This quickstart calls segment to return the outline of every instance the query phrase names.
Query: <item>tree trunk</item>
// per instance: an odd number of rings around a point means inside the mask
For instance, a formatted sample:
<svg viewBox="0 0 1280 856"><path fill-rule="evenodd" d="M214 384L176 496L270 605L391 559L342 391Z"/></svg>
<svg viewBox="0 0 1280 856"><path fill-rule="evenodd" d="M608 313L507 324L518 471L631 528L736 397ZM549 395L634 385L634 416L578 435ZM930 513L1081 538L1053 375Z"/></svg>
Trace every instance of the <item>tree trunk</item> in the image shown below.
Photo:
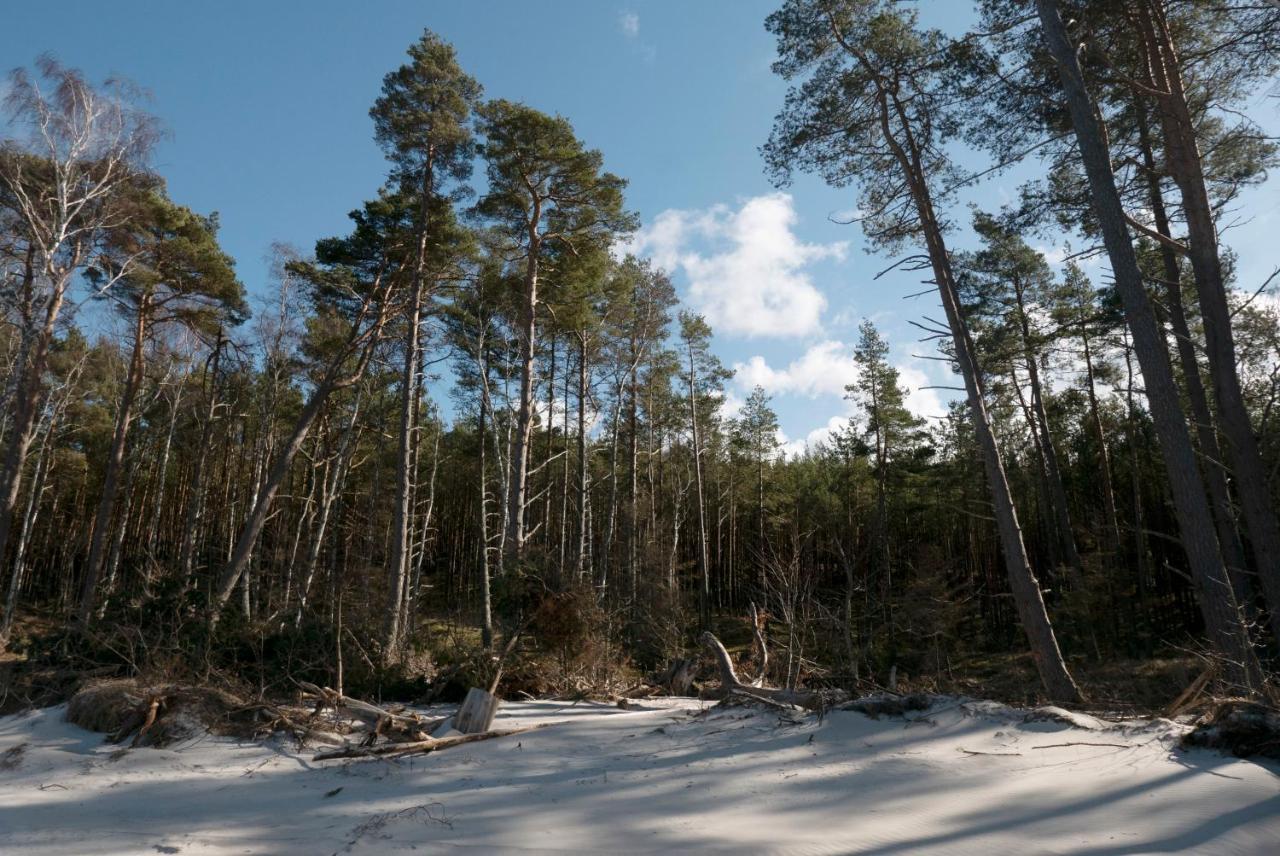
<svg viewBox="0 0 1280 856"><path fill-rule="evenodd" d="M1280 639L1280 524L1277 520L1252 424L1245 405L1236 365L1236 353L1212 207L1174 43L1161 7L1146 2L1138 4L1137 17L1147 45L1147 65L1154 88L1166 93L1156 98L1162 127L1167 166L1180 192L1189 241L1187 247L1198 295L1214 397L1256 563L1259 579L1270 606L1273 633Z"/></svg>
<svg viewBox="0 0 1280 856"><path fill-rule="evenodd" d="M1222 560L1212 518L1160 331L1144 288L1111 165L1110 155L1093 103L1085 87L1079 64L1054 0L1036 0L1047 48L1057 63L1092 196L1092 204L1102 232L1143 375L1152 417L1158 433L1180 529L1212 645L1225 658L1224 673L1231 682L1251 690L1260 685L1260 669Z"/></svg>
<svg viewBox="0 0 1280 856"><path fill-rule="evenodd" d="M991 424L972 343L960 306L949 255L933 206L915 138L905 119L905 112L887 81L877 78L882 129L910 189L922 228L930 262L952 337L956 360L964 380L970 415L986 474L1012 595L1047 695L1057 701L1077 701L1082 697L1063 659L1038 583L1029 561L999 448ZM905 145L892 133L891 120L896 114Z"/></svg>
<svg viewBox="0 0 1280 856"><path fill-rule="evenodd" d="M429 144L422 175L417 226L417 242L412 288L406 321L405 351L401 382L400 421L396 462L396 495L391 537L391 552L389 562L388 598L384 637L384 658L392 656L399 646L402 627L401 619L410 557L415 470L414 447L420 389L417 372L419 360L421 314L426 282L427 253L429 229L428 214L433 191L433 170L434 148Z"/></svg>
<svg viewBox="0 0 1280 856"><path fill-rule="evenodd" d="M1081 322L1081 333L1086 372L1086 389L1090 406L1090 420L1098 446L1098 466L1102 481L1106 516L1107 538L1112 558L1118 557L1121 544L1121 538L1111 463L1100 413L1100 409L1095 386L1095 377L1089 336L1084 322Z"/></svg>
<svg viewBox="0 0 1280 856"><path fill-rule="evenodd" d="M589 492L588 477L586 407L588 394L588 379L589 375L586 334L578 333L579 348L577 404L577 458L578 540L576 564L576 579L580 585L587 577L589 534Z"/></svg>
<svg viewBox="0 0 1280 856"><path fill-rule="evenodd" d="M1079 574L1083 574L1083 567L1075 539L1057 451L1050 430L1036 356L1032 347L1029 322L1024 301L1023 284L1015 281L1014 287L1018 310L1018 318L1024 351L1024 358L1031 388L1031 406L1038 425L1055 526L1055 536L1062 550L1066 563Z"/></svg>
<svg viewBox="0 0 1280 856"><path fill-rule="evenodd" d="M270 512L272 503L312 425L333 392L357 383L362 378L381 335L387 309L386 290L379 280L373 284L371 301L376 300L379 305L376 318L367 330L361 331L360 326L369 310L369 300L353 325L351 336L341 354L335 357L324 376L312 392L296 421L288 441L278 455L240 531L226 565L217 583L211 606L210 622L214 625L249 564L255 545ZM341 366L353 348L363 343L363 348L351 373L345 377L341 377Z"/></svg>
<svg viewBox="0 0 1280 856"><path fill-rule="evenodd" d="M412 513L412 492L414 472L412 451L417 398L419 393L417 372L422 294L422 272L420 268L416 275L408 313L400 396L400 420L396 461L396 492L391 537L391 551L388 568L388 600L386 608L383 658L392 657L400 644L402 606L408 560Z"/></svg>
<svg viewBox="0 0 1280 856"><path fill-rule="evenodd" d="M77 623L82 627L87 627L94 615L96 590L101 574L111 523L115 508L130 426L133 420L133 407L143 379L145 343L150 309L149 302L145 297L138 308L135 323L133 348L103 481L103 486L93 525L93 531L77 615Z"/></svg>
<svg viewBox="0 0 1280 856"><path fill-rule="evenodd" d="M690 343L689 350L689 379L688 384L690 407L693 465L695 477L698 527L699 532L698 555L698 565L700 574L699 607L700 620L704 629L710 628L710 583L705 510L704 484L701 457L701 446L697 411L696 372L693 349Z"/></svg>
<svg viewBox="0 0 1280 856"><path fill-rule="evenodd" d="M1246 604L1249 589L1244 548L1236 523L1224 461L1211 413L1193 338L1187 321L1182 297L1181 268L1174 251L1167 243L1161 242L1159 248L1162 263L1163 285L1169 321L1174 337L1201 457L1204 464L1201 468L1209 494L1220 545L1239 603ZM1172 235L1147 128L1145 112L1139 106L1139 142L1142 152L1148 190L1155 228L1160 235L1171 239Z"/></svg>
<svg viewBox="0 0 1280 856"><path fill-rule="evenodd" d="M529 226L529 240L519 334L521 380L514 445L512 452L512 472L508 500L507 534L505 547L508 559L513 565L523 558L525 542L525 513L529 456L534 410L533 403L536 369L535 365L540 239L538 228L541 211L540 203L535 203Z"/></svg>
<svg viewBox="0 0 1280 856"><path fill-rule="evenodd" d="M36 470L19 534L3 615L0 619L0 653L6 649L11 632L20 593L25 580L27 547L39 513L41 499L52 463L53 455L50 448L56 427L56 414L48 425L36 465Z"/></svg>
<svg viewBox="0 0 1280 856"><path fill-rule="evenodd" d="M206 455L200 454L195 457L189 492L189 502L185 516L182 545L180 549L179 570L185 585L189 583L194 565L195 549L204 509L204 476ZM207 374L208 390L208 406L202 426L199 449L205 450L209 448L213 426L218 410L217 381L221 351L225 341L222 328L219 328Z"/></svg>
<svg viewBox="0 0 1280 856"><path fill-rule="evenodd" d="M3 465L0 469L0 564L5 556L13 519L21 487L22 476L30 446L34 438L37 413L43 376L47 366L48 353L70 278L69 274L53 290L48 302L41 327L35 333L26 365L16 366L19 376L12 399L13 421L10 427Z"/></svg>

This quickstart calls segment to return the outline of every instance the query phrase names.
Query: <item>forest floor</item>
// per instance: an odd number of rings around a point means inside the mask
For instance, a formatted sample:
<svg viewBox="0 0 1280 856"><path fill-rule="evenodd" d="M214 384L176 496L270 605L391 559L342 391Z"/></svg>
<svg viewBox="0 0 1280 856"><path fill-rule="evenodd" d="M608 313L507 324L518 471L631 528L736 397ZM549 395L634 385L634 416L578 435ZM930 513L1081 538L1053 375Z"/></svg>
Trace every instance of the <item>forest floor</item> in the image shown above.
<svg viewBox="0 0 1280 856"><path fill-rule="evenodd" d="M1280 838L1280 765L1177 747L1184 727L1161 720L1110 724L1075 714L1072 722L1030 719L1025 712L988 702L941 701L930 710L876 720L852 711L832 711L822 718L753 707L727 707L686 699L638 701L632 711L590 701L505 703L497 727L553 722L555 726L414 758L319 762L284 739L258 743L206 736L166 748L123 749L64 721L62 706L0 718L0 849L11 856L138 854L373 854L471 849L491 853L645 853L713 850L797 854L1129 854L1142 853L1271 854Z"/></svg>

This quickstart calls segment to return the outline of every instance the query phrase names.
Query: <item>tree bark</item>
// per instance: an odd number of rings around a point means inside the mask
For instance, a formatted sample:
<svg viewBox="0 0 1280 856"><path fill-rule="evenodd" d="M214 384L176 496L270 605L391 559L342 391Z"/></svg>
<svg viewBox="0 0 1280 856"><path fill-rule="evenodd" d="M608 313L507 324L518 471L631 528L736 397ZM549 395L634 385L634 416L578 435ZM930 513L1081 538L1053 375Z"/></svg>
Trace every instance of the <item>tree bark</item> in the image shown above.
<svg viewBox="0 0 1280 856"><path fill-rule="evenodd" d="M144 296L138 308L134 328L134 342L124 390L120 403L104 477L103 486L96 513L77 615L77 624L86 628L94 616L96 590L101 574L111 523L115 508L130 426L133 420L133 407L143 379L145 344L150 310L149 301Z"/></svg>
<svg viewBox="0 0 1280 856"><path fill-rule="evenodd" d="M306 402L283 449L279 452L262 488L257 494L214 591L210 618L211 624L216 624L219 616L248 566L254 548L269 515L272 503L312 425L333 392L357 383L363 376L382 331L387 311L386 286L382 284L381 274L372 289L372 295L353 324L352 333L340 355L336 356ZM351 373L344 377L341 372L342 364L354 348L362 346L362 350ZM369 303L376 300L378 304L377 315L367 330L361 330L361 325L369 310Z"/></svg>
<svg viewBox="0 0 1280 856"><path fill-rule="evenodd" d="M1082 697L1063 659L1038 583L1029 561L1003 463L992 427L970 336L962 314L949 255L932 203L917 144L900 103L889 82L877 76L878 98L882 130L909 187L918 214L930 263L951 333L955 357L964 380L970 415L986 474L1012 595L1045 690L1055 701L1077 701ZM891 125L896 116L902 140L894 134ZM860 57L868 70L875 74L875 67Z"/></svg>
<svg viewBox="0 0 1280 856"><path fill-rule="evenodd" d="M1280 639L1280 523L1277 519L1252 424L1246 408L1236 366L1236 352L1214 218L1200 154L1173 39L1161 6L1148 1L1137 4L1137 18L1147 46L1147 65L1154 88L1164 93L1156 98L1163 135L1167 167L1180 193L1189 238L1187 247L1196 286L1215 401L1262 587L1269 603L1273 633Z"/></svg>
<svg viewBox="0 0 1280 856"><path fill-rule="evenodd" d="M698 527L699 532L698 555L698 566L700 574L699 605L700 620L704 628L710 627L710 579L705 510L704 483L701 456L701 447L697 408L696 379L696 369L692 344L689 343L689 377L688 386L690 406L693 464L695 476Z"/></svg>
<svg viewBox="0 0 1280 856"><path fill-rule="evenodd" d="M528 229L529 236L523 298L519 323L519 340L521 375L520 395L512 455L512 480L508 497L506 549L508 561L515 565L523 558L525 543L525 513L529 456L534 410L533 403L536 369L535 365L536 343L536 314L538 299L539 258L541 239L538 231L541 214L541 199L535 199Z"/></svg>
<svg viewBox="0 0 1280 856"><path fill-rule="evenodd" d="M1092 195L1092 204L1100 226L1141 369L1172 492L1181 535L1213 648L1224 658L1224 674L1234 683L1251 691L1260 685L1260 668L1223 562L1212 518L1162 336L1144 288L1111 165L1110 153L1092 99L1087 92L1074 49L1054 0L1036 0L1046 45L1057 65Z"/></svg>

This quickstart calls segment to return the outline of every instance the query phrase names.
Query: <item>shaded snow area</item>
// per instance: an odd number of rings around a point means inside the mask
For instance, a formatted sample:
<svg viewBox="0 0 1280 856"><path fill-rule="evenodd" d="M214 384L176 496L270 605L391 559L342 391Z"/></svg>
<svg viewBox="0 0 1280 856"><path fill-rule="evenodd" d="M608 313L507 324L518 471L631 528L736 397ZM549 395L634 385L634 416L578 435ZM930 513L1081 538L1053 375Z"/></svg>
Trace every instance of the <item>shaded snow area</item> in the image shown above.
<svg viewBox="0 0 1280 856"><path fill-rule="evenodd" d="M757 708L709 706L687 701L643 701L644 710L623 711L606 705L539 702L504 705L496 728L555 721L553 727L397 761L316 762L284 740L264 745L207 737L166 749L122 749L63 721L62 707L0 719L0 851L9 856L57 854L379 854L473 849L484 853L640 853L704 851L803 854L1137 854L1141 853L1280 854L1280 766L1176 748L1180 727L1165 723L1114 725L1078 716L1073 724L986 703L943 700L927 711L876 720L852 711L833 711L820 721Z"/></svg>

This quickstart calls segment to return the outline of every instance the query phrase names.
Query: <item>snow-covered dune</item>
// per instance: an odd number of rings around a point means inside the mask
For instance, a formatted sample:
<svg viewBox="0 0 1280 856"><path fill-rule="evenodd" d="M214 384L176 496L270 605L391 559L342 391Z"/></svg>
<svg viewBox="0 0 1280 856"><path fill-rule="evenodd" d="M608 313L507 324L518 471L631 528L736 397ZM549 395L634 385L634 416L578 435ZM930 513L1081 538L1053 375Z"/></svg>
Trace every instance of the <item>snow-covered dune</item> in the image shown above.
<svg viewBox="0 0 1280 856"><path fill-rule="evenodd" d="M166 749L123 750L63 721L61 707L0 719L0 851L9 856L173 853L226 854L431 853L464 848L486 853L668 853L713 850L741 853L996 854L1280 854L1280 767L1174 748L1179 730L1168 723L1087 730L1056 721L1031 721L1001 706L953 701L904 718L873 720L852 711L796 721L757 708L710 708L693 701L646 701L644 710L624 711L606 705L542 702L505 705L498 726L554 721L558 726L401 761L316 762L284 741L263 745L207 737Z"/></svg>

